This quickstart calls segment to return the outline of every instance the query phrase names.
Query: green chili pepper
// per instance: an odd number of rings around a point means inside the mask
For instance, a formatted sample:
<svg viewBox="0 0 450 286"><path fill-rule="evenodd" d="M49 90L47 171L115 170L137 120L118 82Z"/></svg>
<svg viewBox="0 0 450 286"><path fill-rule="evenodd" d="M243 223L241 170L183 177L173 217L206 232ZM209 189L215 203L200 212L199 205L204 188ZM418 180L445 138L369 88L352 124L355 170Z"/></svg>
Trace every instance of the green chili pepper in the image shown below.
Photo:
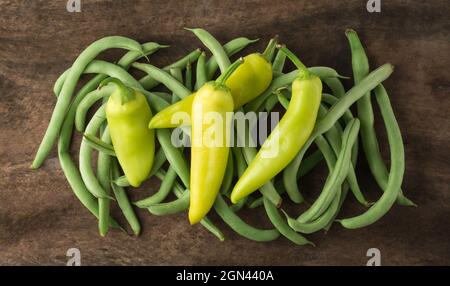
<svg viewBox="0 0 450 286"><path fill-rule="evenodd" d="M154 142L154 132L148 129L147 125L152 116L151 110L147 103L146 97L142 93L124 85L121 81L116 78L109 78L102 82L100 86L108 84L114 84L116 88L109 98L106 107L106 114L113 146L120 164L131 186L137 187L147 178L153 164L155 143Z"/></svg>
<svg viewBox="0 0 450 286"><path fill-rule="evenodd" d="M299 70L297 78L292 82L292 96L290 105L282 119L264 143L252 162L236 184L231 195L231 201L235 203L261 187L287 166L300 150L311 134L314 128L321 100L322 86L321 80L317 76L312 74L300 61L296 56L285 47L279 46L279 49L284 52L293 62ZM296 200L301 201L301 196L297 196Z"/></svg>

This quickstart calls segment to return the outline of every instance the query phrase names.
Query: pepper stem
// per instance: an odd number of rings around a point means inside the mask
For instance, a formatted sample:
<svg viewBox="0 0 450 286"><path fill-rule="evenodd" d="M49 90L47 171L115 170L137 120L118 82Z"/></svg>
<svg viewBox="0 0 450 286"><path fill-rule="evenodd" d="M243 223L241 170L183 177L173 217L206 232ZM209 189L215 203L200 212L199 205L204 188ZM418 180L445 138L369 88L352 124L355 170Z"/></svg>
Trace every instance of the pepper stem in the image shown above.
<svg viewBox="0 0 450 286"><path fill-rule="evenodd" d="M272 61L275 51L277 44L278 36L277 34L274 38L270 39L270 40L267 46L262 55L268 62L272 62Z"/></svg>
<svg viewBox="0 0 450 286"><path fill-rule="evenodd" d="M219 85L224 85L226 80L231 76L231 75L244 61L245 60L241 57L229 66L224 73L223 73L216 79L215 83Z"/></svg>
<svg viewBox="0 0 450 286"><path fill-rule="evenodd" d="M292 61L299 71L301 71L303 76L306 76L310 74L310 73L306 66L302 63L298 57L287 48L286 47L281 45L277 45L277 48L282 52Z"/></svg>
<svg viewBox="0 0 450 286"><path fill-rule="evenodd" d="M127 86L121 81L117 78L109 77L102 81L99 86L99 89L106 85L111 84L115 85L119 92L113 93L113 96L117 96L119 101L123 104L128 102L134 99L135 97L134 90L131 88Z"/></svg>

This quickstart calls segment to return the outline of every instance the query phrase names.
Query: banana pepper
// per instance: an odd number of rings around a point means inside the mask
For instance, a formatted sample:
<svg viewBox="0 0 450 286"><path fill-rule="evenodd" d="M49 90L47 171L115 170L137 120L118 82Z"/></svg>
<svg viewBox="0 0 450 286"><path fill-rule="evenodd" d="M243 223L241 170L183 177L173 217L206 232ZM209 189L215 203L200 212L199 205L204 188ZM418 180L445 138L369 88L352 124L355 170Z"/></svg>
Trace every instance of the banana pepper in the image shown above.
<svg viewBox="0 0 450 286"><path fill-rule="evenodd" d="M314 128L321 100L322 88L321 80L316 76L310 73L307 69L294 54L284 47L279 47L293 62L299 70L297 78L292 82L292 96L288 109L278 124L263 144L255 157L236 184L231 194L231 199L232 203L236 203L241 199L258 189L274 177L290 163L305 143L311 134Z"/></svg>
<svg viewBox="0 0 450 286"><path fill-rule="evenodd" d="M114 84L116 88L109 98L106 105L106 115L112 142L117 157L121 167L131 186L138 187L148 176L153 163L155 146L154 137L154 131L148 129L147 125L152 117L152 113L144 95L130 87L126 86L119 80L115 78L108 78L100 85L110 84Z"/></svg>
<svg viewBox="0 0 450 286"><path fill-rule="evenodd" d="M244 61L241 59L234 63L214 82L207 83L200 88L193 99L192 106L192 131L190 188L190 195L189 220L192 225L198 222L209 212L214 203L222 183L228 159L229 151L228 143L231 120L232 119L229 113L233 113L233 98L229 89L224 83L233 71Z"/></svg>

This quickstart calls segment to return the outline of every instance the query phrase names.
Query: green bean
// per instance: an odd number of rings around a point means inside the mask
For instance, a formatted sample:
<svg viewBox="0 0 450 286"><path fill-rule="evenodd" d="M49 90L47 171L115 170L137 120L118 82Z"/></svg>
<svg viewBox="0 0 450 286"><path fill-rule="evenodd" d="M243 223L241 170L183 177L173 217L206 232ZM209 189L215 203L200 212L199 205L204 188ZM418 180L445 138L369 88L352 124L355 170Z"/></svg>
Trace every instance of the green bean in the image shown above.
<svg viewBox="0 0 450 286"><path fill-rule="evenodd" d="M226 70L231 64L226 52L222 46L210 33L203 29L199 28L192 29L188 28L184 28L187 30L193 32L206 47L211 51L215 58L222 73L226 71Z"/></svg>
<svg viewBox="0 0 450 286"><path fill-rule="evenodd" d="M216 227L208 217L204 217L200 222L203 227L205 228L214 235L221 241L224 241L224 236L222 232L219 228Z"/></svg>
<svg viewBox="0 0 450 286"><path fill-rule="evenodd" d="M257 42L259 39L250 40L250 39L244 37L240 37L230 41L223 46L223 48L225 51L228 57L230 57L237 53L243 49L250 44ZM218 64L217 63L216 58L214 55L207 61L206 65L206 69L207 81L211 80L213 77L218 68Z"/></svg>
<svg viewBox="0 0 450 286"><path fill-rule="evenodd" d="M233 149L232 147L232 153L234 156L234 162L236 162L236 166L237 176L239 177L244 173L246 168L247 168L247 164L244 157L242 153L242 149L238 147L234 147Z"/></svg>
<svg viewBox="0 0 450 286"><path fill-rule="evenodd" d="M113 199L102 187L96 178L92 169L91 164L91 158L93 149L84 141L87 140L83 138L80 146L79 161L79 165L80 173L85 183L87 188L95 197L100 198L108 198ZM105 120L105 107L101 106L97 111L87 126L85 133L89 135L93 135L98 132L100 126Z"/></svg>
<svg viewBox="0 0 450 286"><path fill-rule="evenodd" d="M168 45L162 45L158 43L152 42L148 42L143 44L142 45L142 52L134 52L132 51L125 54L116 64L120 66L127 70L133 62L143 57L148 58L146 57L154 53L160 49L171 47Z"/></svg>
<svg viewBox="0 0 450 286"><path fill-rule="evenodd" d="M236 162L235 167L238 179L242 175L247 167L247 165L244 157L239 147L233 147L231 150L231 154L234 158L234 162ZM247 201L248 197L245 197L240 200L235 204L233 204L230 208L235 212L239 210L244 206ZM227 196L230 193L226 193Z"/></svg>
<svg viewBox="0 0 450 286"><path fill-rule="evenodd" d="M312 73L316 75L323 80L331 79L335 79L339 80L339 78L349 78L339 74L335 69L329 67L321 66L316 66L314 67L309 67L308 70Z"/></svg>
<svg viewBox="0 0 450 286"><path fill-rule="evenodd" d="M161 183L161 185L159 189L156 193L149 197L138 201L133 204L137 206L137 207L142 208L146 208L152 205L160 203L166 198L172 189L177 177L177 174L174 169L170 166L169 166L168 170Z"/></svg>
<svg viewBox="0 0 450 286"><path fill-rule="evenodd" d="M362 193L360 188L358 184L353 164L350 164L346 180L348 183L351 190L358 202L367 207L369 204ZM341 142L339 138L342 136L342 130L339 124L337 122L336 125L327 132L326 131L325 135L331 146L333 150L336 155L340 153L341 147ZM355 143L356 145L356 140Z"/></svg>
<svg viewBox="0 0 450 286"><path fill-rule="evenodd" d="M189 205L189 190L186 190L181 197L173 201L166 203L153 204L147 208L151 214L157 215L159 216L164 215L168 215L178 213L188 209Z"/></svg>
<svg viewBox="0 0 450 286"><path fill-rule="evenodd" d="M56 97L58 97L61 91L62 87L64 83L68 73L69 73L70 69L71 68L67 69L59 76L55 82L53 89L53 91Z"/></svg>
<svg viewBox="0 0 450 286"><path fill-rule="evenodd" d="M196 80L194 89L197 90L201 87L208 81L206 72L206 56L205 52L202 52L197 61L196 70Z"/></svg>
<svg viewBox="0 0 450 286"><path fill-rule="evenodd" d="M234 171L234 164L233 155L230 151L225 172L222 182L221 188L220 189L220 193L223 194L227 194L229 191L232 184L233 177Z"/></svg>
<svg viewBox="0 0 450 286"><path fill-rule="evenodd" d="M171 68L177 68L184 69L186 66L187 62L191 62L191 63L195 62L201 53L201 49L196 49L187 55L171 64L164 67L163 69L165 72L169 72ZM159 82L152 77L152 75L147 74L139 80L140 83L144 89L149 90L150 90L159 85Z"/></svg>
<svg viewBox="0 0 450 286"><path fill-rule="evenodd" d="M180 83L182 84L183 82L183 77L182 72L180 68L173 68L169 70L170 74L170 75ZM176 94L175 92L172 92L171 102L172 104L176 102L180 99Z"/></svg>
<svg viewBox="0 0 450 286"><path fill-rule="evenodd" d="M97 178L99 183L103 190L105 190L108 195L111 193L110 180L111 179L110 174L111 165L112 157L105 153L99 152L98 156L97 165ZM105 236L107 232L109 227L108 223L110 210L110 200L103 198L99 198L99 228L101 236ZM106 127L102 135L102 141L108 144L111 144L109 129Z"/></svg>
<svg viewBox="0 0 450 286"><path fill-rule="evenodd" d="M257 198L256 198L247 204L248 208L253 209L257 208L263 205L264 201L264 196L262 196Z"/></svg>
<svg viewBox="0 0 450 286"><path fill-rule="evenodd" d="M278 44L278 35L275 35L274 37L270 39L265 49L261 55L265 58L267 62L272 63L275 53L276 48Z"/></svg>
<svg viewBox="0 0 450 286"><path fill-rule="evenodd" d="M188 166L182 152L171 143L171 133L169 129L156 129L156 135L164 152L167 159L171 166L173 167L185 186L188 188L190 181L189 177L190 175Z"/></svg>
<svg viewBox="0 0 450 286"><path fill-rule="evenodd" d="M220 194L219 193L214 204L214 208L218 214L224 221L227 224L236 232L242 236L246 237L248 239L256 241L270 241L274 240L278 238L280 234L277 229L258 229L247 224L238 216L231 210Z"/></svg>
<svg viewBox="0 0 450 286"><path fill-rule="evenodd" d="M136 62L132 64L133 67L152 75L152 79L153 78L164 85L182 99L186 97L191 94L191 91L185 87L182 83L179 82L163 70L149 64L144 64Z"/></svg>
<svg viewBox="0 0 450 286"><path fill-rule="evenodd" d="M160 97L167 102L171 102L172 98L172 95L166 92L158 92L154 91L156 92L152 92L159 97Z"/></svg>
<svg viewBox="0 0 450 286"><path fill-rule="evenodd" d="M110 175L111 187L117 202L123 214L131 228L134 234L134 235L138 236L140 234L141 228L139 221L135 213L126 193L125 189L113 183L114 180L120 175L119 170L119 165L116 159L113 159L111 163Z"/></svg>
<svg viewBox="0 0 450 286"><path fill-rule="evenodd" d="M311 233L315 232L328 225L334 218L337 213L337 205L340 201L341 186L336 186L337 188L336 196L333 199L331 206L316 220L312 222L305 223L301 223L297 220L293 219L285 212L284 213L288 220L289 226L296 231L304 233ZM326 161L330 174L332 173L335 167L336 163L336 158L334 153L332 149L326 139L321 135L316 138L315 142L323 155ZM322 109L318 112L323 116L326 111ZM342 191L345 192L348 190L348 186L345 186Z"/></svg>
<svg viewBox="0 0 450 286"><path fill-rule="evenodd" d="M329 231L335 221L336 218L347 196L349 188L345 186L346 183L344 183L344 184L342 187L342 191L337 209L334 214L333 216L325 227L323 228L326 234Z"/></svg>
<svg viewBox="0 0 450 286"><path fill-rule="evenodd" d="M308 210L303 213L297 220L301 223L311 222L318 218L329 206L336 194L337 186L341 186L347 175L350 163L351 155L351 150L359 131L359 119L355 119L350 122L347 125L342 136L342 146L337 159L335 168L327 180L323 189L319 197Z"/></svg>
<svg viewBox="0 0 450 286"><path fill-rule="evenodd" d="M104 74L116 78L123 79L124 84L139 90L140 86L139 82L124 69L117 65L106 61L98 60L93 60L88 64L83 72L85 74Z"/></svg>
<svg viewBox="0 0 450 286"><path fill-rule="evenodd" d="M316 245L310 241L303 236L296 232L288 225L284 219L279 213L277 207L271 203L268 199L264 198L264 206L267 214L270 220L275 227L281 234L294 243L298 245L304 245L308 244L314 246Z"/></svg>
<svg viewBox="0 0 450 286"><path fill-rule="evenodd" d="M358 138L357 138L353 147L352 152L352 164L355 169L357 167L356 166L358 158L358 151L359 147ZM322 101L330 105L334 105L339 99L335 96L328 94L324 93L323 95L322 93ZM347 109L343 115L342 117L344 121L345 125L346 124L354 118L352 113L350 109Z"/></svg>
<svg viewBox="0 0 450 286"><path fill-rule="evenodd" d="M287 110L289 105L289 100L280 92L278 92L277 96L278 100L283 107L283 108Z"/></svg>
<svg viewBox="0 0 450 286"><path fill-rule="evenodd" d="M162 148L159 148L155 155L153 163L153 165L149 174L148 178L150 178L154 176L158 170L160 170L166 161L166 157ZM121 176L117 178L114 181L115 184L121 187L126 187L130 186L130 185L126 177L127 176Z"/></svg>
<svg viewBox="0 0 450 286"><path fill-rule="evenodd" d="M357 181L356 175L354 169L352 161L351 163L348 172L346 180L348 183L351 190L358 202L367 207L369 204L362 193ZM342 129L339 123L337 121L334 126L325 133L325 135L337 157L341 149L341 142L340 138L342 135ZM324 114L328 111L322 104L320 107L322 109ZM354 149L352 146L351 157L353 157L354 153ZM345 115L346 114L352 118L352 114L348 115L346 111ZM354 145L358 142L356 137ZM353 119L351 119L347 122L349 122Z"/></svg>
<svg viewBox="0 0 450 286"><path fill-rule="evenodd" d="M277 96L273 95L275 96L269 96L266 100L264 104L264 109L265 107L266 112L270 112L275 106L279 101Z"/></svg>
<svg viewBox="0 0 450 286"><path fill-rule="evenodd" d="M363 148L371 172L381 189L384 191L387 186L388 182L389 173L381 155L374 126L374 117L370 94L368 91L362 98L357 101L357 113L361 123L361 136ZM352 57L352 65L355 85L356 84L361 81L369 72L369 63L363 46L357 34L354 30L349 29L345 32L350 45ZM404 196L401 189L397 201L400 205L411 206L415 205L414 203Z"/></svg>
<svg viewBox="0 0 450 286"><path fill-rule="evenodd" d="M130 64L135 61L142 57L151 55L160 49L169 47L169 46L156 43L152 42L142 44L143 53L139 52L131 51L127 52L118 62L117 64L123 68L128 69ZM56 96L58 96L61 90L67 75L70 70L70 68L62 73L55 82L53 90Z"/></svg>
<svg viewBox="0 0 450 286"><path fill-rule="evenodd" d="M86 140L86 142L89 146L98 151L102 153L104 153L111 156L116 157L115 151L112 145L104 143L103 141L95 136L90 135L86 134L83 134L83 136Z"/></svg>
<svg viewBox="0 0 450 286"><path fill-rule="evenodd" d="M192 67L190 62L189 61L186 67L185 80L185 84L186 88L192 92L193 89L192 84Z"/></svg>
<svg viewBox="0 0 450 286"><path fill-rule="evenodd" d="M317 231L326 227L332 220L338 209L341 195L340 186L339 186L338 190L331 204L324 213L315 220L311 222L307 223L302 223L292 218L286 213L284 214L287 218L289 227L298 232L308 234L313 233Z"/></svg>
<svg viewBox="0 0 450 286"><path fill-rule="evenodd" d="M99 93L91 93L86 96L80 103L78 106L76 111L75 122L76 129L80 132L84 132L85 126L86 115L88 111L96 102L104 97L109 97L109 96L113 90L110 86L106 86L103 88L107 88L111 91Z"/></svg>
<svg viewBox="0 0 450 286"><path fill-rule="evenodd" d="M399 194L401 185L403 180L405 164L404 157L404 148L401 133L386 91L382 85L378 85L374 91L376 99L382 115L387 133L389 143L391 163L389 179L388 184L381 198L364 213L358 216L341 220L340 223L347 228L360 228L372 224L382 217L391 208Z"/></svg>
<svg viewBox="0 0 450 286"><path fill-rule="evenodd" d="M281 73L282 73L286 58L286 57L285 53L284 53L279 50L278 51L272 65L272 70L274 74ZM282 46L284 46L283 44Z"/></svg>
<svg viewBox="0 0 450 286"><path fill-rule="evenodd" d="M323 81L330 89L334 95L335 96L338 98L342 98L345 94L345 91L344 87L339 79L339 78L334 77L335 78L331 77L327 78L324 78Z"/></svg>
<svg viewBox="0 0 450 286"><path fill-rule="evenodd" d="M323 158L322 152L319 151L321 150L316 150L302 161L299 169L297 173L297 179L303 176L304 176L316 166Z"/></svg>
<svg viewBox="0 0 450 286"><path fill-rule="evenodd" d="M240 200L235 204L231 205L230 208L232 211L237 212L245 206L247 201L248 201L248 197L245 197Z"/></svg>
<svg viewBox="0 0 450 286"><path fill-rule="evenodd" d="M175 182L173 189L175 195L178 199L174 201L168 203L155 205L149 207L149 211L157 212L161 215L166 214L170 214L185 210L181 210L184 206L186 200L189 207L189 190L183 191L182 188L178 182ZM200 222L201 225L214 235L221 241L224 241L224 236L220 229L216 226L205 216ZM163 171L159 171L156 175L160 180L164 180L164 176L166 175Z"/></svg>
<svg viewBox="0 0 450 286"><path fill-rule="evenodd" d="M58 154L60 165L69 184L76 196L85 207L97 218L99 218L99 208L97 200L87 189L82 179L78 169L74 162L72 160L69 151L73 128L74 119L77 106L79 103L90 91L95 92L106 92L106 90L98 91L100 90L94 90L99 83L97 77L90 80L77 94L69 110L62 126L58 144ZM109 223L111 227L122 229L118 223L114 219L110 218Z"/></svg>
<svg viewBox="0 0 450 286"><path fill-rule="evenodd" d="M388 78L393 71L393 66L390 64L384 64L372 72L358 84L352 88L330 108L329 112L323 118L319 119L312 134L300 151L287 167L285 169L286 172L295 173L298 169L304 155L312 143L318 135L324 133L329 130L350 107L353 104L366 93L374 88L383 81ZM297 182L295 179L287 183L299 193Z"/></svg>
<svg viewBox="0 0 450 286"><path fill-rule="evenodd" d="M33 169L40 167L50 151L60 132L61 127L71 102L72 96L79 78L86 66L101 52L107 49L114 48L122 48L143 52L140 44L133 40L123 37L114 36L103 38L89 45L78 57L73 64L67 76L60 94L57 101L47 128L32 165Z"/></svg>

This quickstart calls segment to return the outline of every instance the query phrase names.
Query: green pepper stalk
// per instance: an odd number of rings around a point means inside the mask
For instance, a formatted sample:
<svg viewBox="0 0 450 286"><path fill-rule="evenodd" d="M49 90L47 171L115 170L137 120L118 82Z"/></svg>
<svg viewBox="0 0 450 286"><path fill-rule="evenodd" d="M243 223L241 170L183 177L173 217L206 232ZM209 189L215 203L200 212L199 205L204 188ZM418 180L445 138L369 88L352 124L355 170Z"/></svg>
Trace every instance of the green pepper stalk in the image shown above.
<svg viewBox="0 0 450 286"><path fill-rule="evenodd" d="M106 103L106 114L113 146L120 165L131 186L138 187L148 176L153 164L155 146L154 139L154 132L146 127L152 117L152 113L145 97L143 94L125 85L119 80L115 78L108 78L101 83L99 88L111 83L116 87Z"/></svg>
<svg viewBox="0 0 450 286"><path fill-rule="evenodd" d="M231 194L231 200L234 204L258 189L273 178L291 162L310 136L314 128L321 100L322 88L322 84L319 78L308 71L305 65L290 51L286 48L278 45L277 47L295 64L298 70L297 78L292 82L292 97L288 108L285 114L259 150L255 157L236 184Z"/></svg>
<svg viewBox="0 0 450 286"><path fill-rule="evenodd" d="M192 224L199 222L209 211L213 205L219 192L224 176L229 155L228 136L231 123L231 117L226 114L233 111L233 98L230 90L224 83L229 77L244 60L241 58L230 66L216 81L207 83L200 88L193 99L192 108L192 137L191 156L190 195L189 222ZM214 136L210 135L214 132Z"/></svg>

